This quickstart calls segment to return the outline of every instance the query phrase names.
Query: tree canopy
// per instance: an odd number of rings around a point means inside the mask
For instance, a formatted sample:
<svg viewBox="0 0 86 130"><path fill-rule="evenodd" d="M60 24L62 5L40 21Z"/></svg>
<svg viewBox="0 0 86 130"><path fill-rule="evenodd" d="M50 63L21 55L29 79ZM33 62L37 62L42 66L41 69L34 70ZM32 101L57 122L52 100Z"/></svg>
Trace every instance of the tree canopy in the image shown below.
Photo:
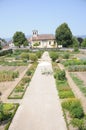
<svg viewBox="0 0 86 130"><path fill-rule="evenodd" d="M25 45L23 46L28 45L26 44L27 40L24 33L22 32L16 32L13 37L13 42L15 45L16 46L20 47L21 45Z"/></svg>
<svg viewBox="0 0 86 130"><path fill-rule="evenodd" d="M65 23L61 24L56 30L55 35L56 40L58 45L62 45L64 47L68 47L72 45L73 44L72 37L72 33L69 27L68 27L67 23Z"/></svg>
<svg viewBox="0 0 86 130"><path fill-rule="evenodd" d="M86 48L86 38L85 38L82 43L81 46L84 48Z"/></svg>

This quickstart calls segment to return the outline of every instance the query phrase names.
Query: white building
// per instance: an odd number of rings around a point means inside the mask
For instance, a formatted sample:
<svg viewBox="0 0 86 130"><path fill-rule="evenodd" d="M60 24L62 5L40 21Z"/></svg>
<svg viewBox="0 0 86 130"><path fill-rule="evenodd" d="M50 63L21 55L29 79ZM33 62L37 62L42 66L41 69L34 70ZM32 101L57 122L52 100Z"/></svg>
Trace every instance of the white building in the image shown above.
<svg viewBox="0 0 86 130"><path fill-rule="evenodd" d="M39 35L37 30L33 30L33 35L27 40L31 43L32 47L36 48L34 47L39 48L56 48L57 46L55 39L55 36L52 34L41 34Z"/></svg>

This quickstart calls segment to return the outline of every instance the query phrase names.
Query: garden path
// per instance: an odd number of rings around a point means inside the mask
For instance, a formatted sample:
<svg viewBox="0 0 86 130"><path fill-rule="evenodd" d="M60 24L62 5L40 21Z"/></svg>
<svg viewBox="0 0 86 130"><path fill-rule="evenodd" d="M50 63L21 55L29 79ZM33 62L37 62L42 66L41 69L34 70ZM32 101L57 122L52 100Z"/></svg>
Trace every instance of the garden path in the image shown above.
<svg viewBox="0 0 86 130"><path fill-rule="evenodd" d="M67 130L66 125L64 118L63 113L60 102L57 90L56 89L55 81L53 76L51 72L52 70L51 60L49 56L48 52L44 52L44 53L39 64L38 65L36 70L30 83L29 87L28 87L23 99L19 107L9 128L9 130Z"/></svg>

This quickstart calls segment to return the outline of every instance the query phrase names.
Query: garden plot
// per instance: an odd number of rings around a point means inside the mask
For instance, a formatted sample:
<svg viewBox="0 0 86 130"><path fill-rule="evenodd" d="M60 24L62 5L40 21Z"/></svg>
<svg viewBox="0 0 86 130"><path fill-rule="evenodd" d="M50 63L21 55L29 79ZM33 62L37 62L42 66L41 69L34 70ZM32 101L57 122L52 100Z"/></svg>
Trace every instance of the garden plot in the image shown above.
<svg viewBox="0 0 86 130"><path fill-rule="evenodd" d="M28 68L29 67L23 66L15 66L17 67L13 66L0 66L0 71L4 70L17 71L19 72L19 77L17 78L13 81L0 82L0 91L2 94L1 98L3 102L4 101L5 101L10 93L15 87L24 75L26 71Z"/></svg>

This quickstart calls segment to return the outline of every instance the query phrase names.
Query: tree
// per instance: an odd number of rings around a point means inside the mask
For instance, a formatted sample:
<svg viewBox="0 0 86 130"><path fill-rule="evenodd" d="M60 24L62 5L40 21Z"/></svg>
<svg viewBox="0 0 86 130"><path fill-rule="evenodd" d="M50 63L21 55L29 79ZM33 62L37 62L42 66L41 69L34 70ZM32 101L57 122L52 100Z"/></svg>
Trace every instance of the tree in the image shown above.
<svg viewBox="0 0 86 130"><path fill-rule="evenodd" d="M70 29L66 23L61 24L56 30L55 35L56 40L58 45L62 45L64 47L68 47L72 45L72 33Z"/></svg>
<svg viewBox="0 0 86 130"><path fill-rule="evenodd" d="M82 43L81 46L84 48L86 48L86 38L85 38Z"/></svg>
<svg viewBox="0 0 86 130"><path fill-rule="evenodd" d="M25 46L28 46L28 41L26 39L23 44L25 48Z"/></svg>
<svg viewBox="0 0 86 130"><path fill-rule="evenodd" d="M79 43L76 37L73 37L73 47L75 52L78 51L79 51Z"/></svg>
<svg viewBox="0 0 86 130"><path fill-rule="evenodd" d="M0 41L0 51L2 48L1 42Z"/></svg>
<svg viewBox="0 0 86 130"><path fill-rule="evenodd" d="M25 40L26 42L27 40L23 32L16 32L13 37L13 43L16 44L14 45L19 47L24 44Z"/></svg>
<svg viewBox="0 0 86 130"><path fill-rule="evenodd" d="M83 38L79 37L77 39L79 43L80 48L81 46L82 41L83 43Z"/></svg>

